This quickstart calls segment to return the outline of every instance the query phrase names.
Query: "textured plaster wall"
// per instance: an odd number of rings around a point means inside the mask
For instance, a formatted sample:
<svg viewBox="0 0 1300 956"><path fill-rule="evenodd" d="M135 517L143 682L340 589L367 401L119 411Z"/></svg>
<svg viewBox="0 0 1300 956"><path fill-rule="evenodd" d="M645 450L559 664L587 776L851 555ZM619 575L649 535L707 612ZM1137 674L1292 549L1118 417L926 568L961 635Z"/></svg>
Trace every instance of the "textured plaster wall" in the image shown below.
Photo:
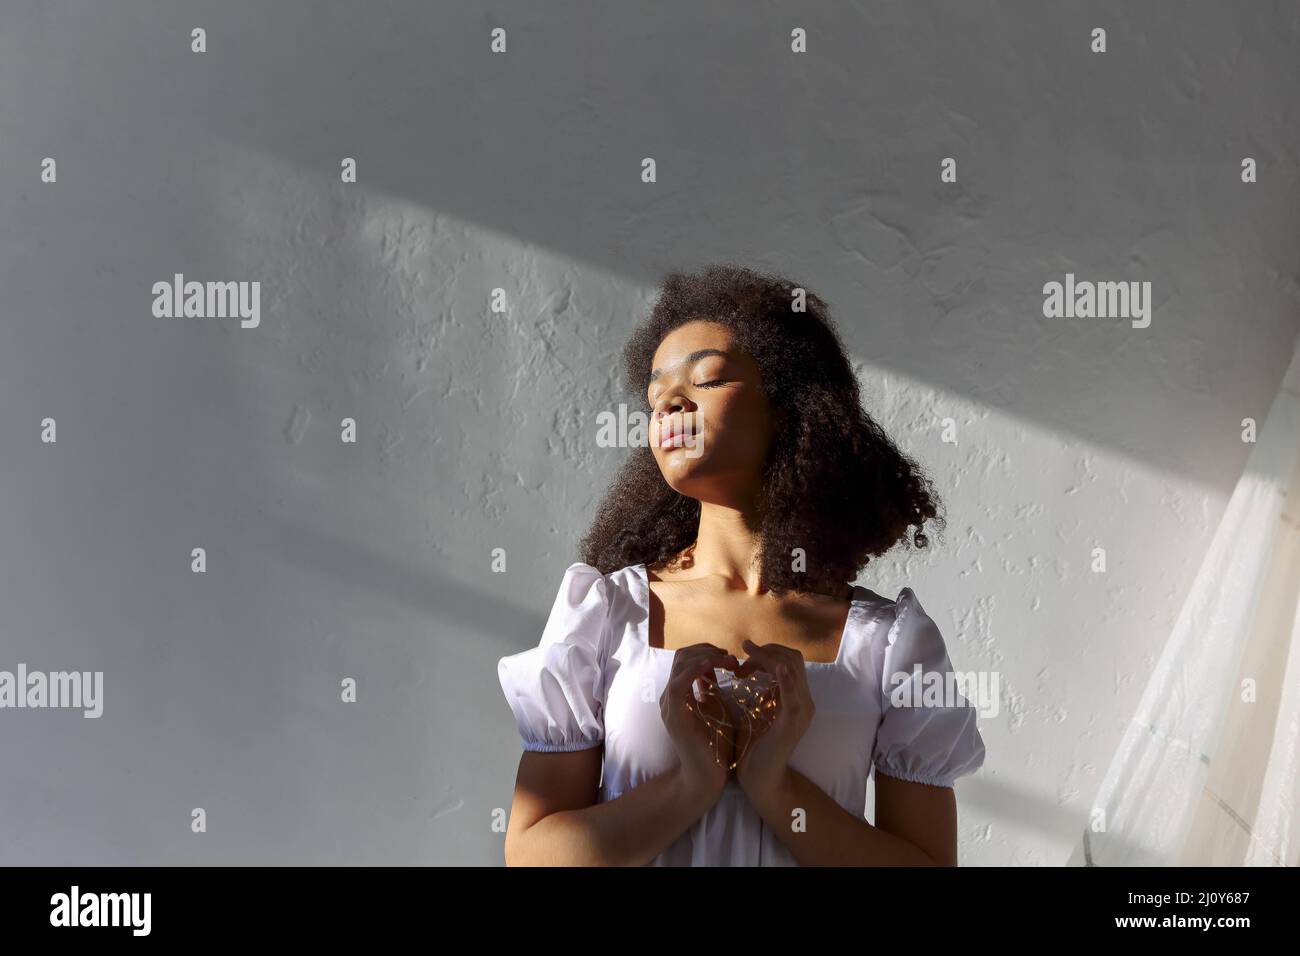
<svg viewBox="0 0 1300 956"><path fill-rule="evenodd" d="M0 666L105 671L104 717L57 711L0 711L0 864L500 862L491 812L509 804L519 740L496 680L496 658L535 643L573 548L623 451L597 447L595 414L619 403L617 355L665 271L726 259L784 273L831 301L874 414L931 472L947 506L948 531L929 554L892 553L859 579L884 595L910 585L943 628L957 667L1000 671L1000 714L983 722L987 765L958 784L964 864L1063 864L1248 453L1239 422L1265 416L1297 334L1299 12L1292 3L743 3L719 4L6 3L0 18ZM1042 285L1072 271L1081 279L1152 282L1152 326L1042 317ZM150 286L177 271L197 280L261 280L261 323L152 317ZM507 28L508 53L489 55L489 30ZM359 183L339 182L341 157L358 159ZM208 29L208 53L189 52L191 27ZM1108 53L1088 51L1093 26L1108 28ZM939 183L939 161L957 158L959 182ZM808 29L809 53L790 53L789 31ZM1259 183L1240 183L1242 157L1259 161ZM39 182L44 156L59 160L57 185ZM338 441L343 416L359 422L355 446ZM190 833L190 808L207 809L208 833ZM39 443L42 418L58 420L58 443ZM358 702L338 701L343 676L358 680ZM507 549L508 573L488 573L494 547ZM640 182L642 157L657 158L658 183ZM1108 573L1089 573L1092 548L1106 548ZM506 289L507 313L488 311L491 288ZM194 546L208 549L207 573L190 572Z"/></svg>

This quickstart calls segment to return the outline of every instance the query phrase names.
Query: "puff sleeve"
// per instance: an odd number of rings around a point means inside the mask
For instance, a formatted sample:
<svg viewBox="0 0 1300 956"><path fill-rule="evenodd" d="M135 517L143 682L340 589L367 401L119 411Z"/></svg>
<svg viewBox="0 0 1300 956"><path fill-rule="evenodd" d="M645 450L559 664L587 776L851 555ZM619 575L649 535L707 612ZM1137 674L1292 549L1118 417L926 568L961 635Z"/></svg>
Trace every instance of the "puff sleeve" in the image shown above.
<svg viewBox="0 0 1300 956"><path fill-rule="evenodd" d="M603 708L607 620L609 605L608 582L598 570L588 564L574 563L566 570L538 646L500 659L498 665L499 684L514 715L525 751L560 752L586 749L600 745L604 739Z"/></svg>
<svg viewBox="0 0 1300 956"><path fill-rule="evenodd" d="M882 709L872 761L876 770L898 779L950 788L958 777L974 772L984 763L985 747L977 727L977 712L955 680L943 637L936 623L926 614L911 588L902 588L895 603L895 619L888 632L881 675Z"/></svg>

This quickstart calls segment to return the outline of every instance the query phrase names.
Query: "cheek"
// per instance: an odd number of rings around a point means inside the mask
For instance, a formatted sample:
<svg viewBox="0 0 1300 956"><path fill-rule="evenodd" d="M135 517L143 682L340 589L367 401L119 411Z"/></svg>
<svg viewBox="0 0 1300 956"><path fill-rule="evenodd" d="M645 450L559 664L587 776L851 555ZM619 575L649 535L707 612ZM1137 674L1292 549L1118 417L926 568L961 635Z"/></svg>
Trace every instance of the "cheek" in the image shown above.
<svg viewBox="0 0 1300 956"><path fill-rule="evenodd" d="M707 430L711 422L719 438L729 444L732 440L743 441L748 447L767 437L769 426L769 415L766 403L761 397L733 393L703 408Z"/></svg>

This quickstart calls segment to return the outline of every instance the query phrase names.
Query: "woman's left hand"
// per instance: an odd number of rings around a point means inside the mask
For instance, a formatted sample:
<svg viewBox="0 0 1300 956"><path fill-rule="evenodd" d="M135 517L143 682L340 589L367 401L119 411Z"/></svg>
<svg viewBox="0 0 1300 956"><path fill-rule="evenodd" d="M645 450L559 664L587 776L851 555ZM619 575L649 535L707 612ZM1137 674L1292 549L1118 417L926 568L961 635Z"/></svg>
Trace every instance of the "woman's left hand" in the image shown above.
<svg viewBox="0 0 1300 956"><path fill-rule="evenodd" d="M749 655L742 666L740 677L761 670L774 675L778 688L778 702L773 722L748 741L748 745L736 768L737 781L752 802L758 802L770 796L782 785L788 770L790 757L812 721L815 708L808 685L803 656L798 650L777 644L757 645L747 639L742 646ZM743 740L737 743L737 753L742 749Z"/></svg>

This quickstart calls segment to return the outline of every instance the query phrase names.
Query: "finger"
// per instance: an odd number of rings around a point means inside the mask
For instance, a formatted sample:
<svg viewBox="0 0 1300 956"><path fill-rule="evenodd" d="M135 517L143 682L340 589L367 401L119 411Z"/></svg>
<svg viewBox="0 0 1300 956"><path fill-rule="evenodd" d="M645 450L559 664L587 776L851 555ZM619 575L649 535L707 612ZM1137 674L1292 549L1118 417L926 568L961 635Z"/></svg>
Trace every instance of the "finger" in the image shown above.
<svg viewBox="0 0 1300 956"><path fill-rule="evenodd" d="M711 672L714 666L735 671L740 666L735 656L711 645L695 645L690 648L682 648L675 657L673 664L673 672L686 672L706 668Z"/></svg>
<svg viewBox="0 0 1300 956"><path fill-rule="evenodd" d="M775 656L781 657L788 656L796 656L802 658L802 654L798 649L777 643L769 643L762 645L758 645L751 640L746 639L742 646L750 655L759 654L770 657Z"/></svg>
<svg viewBox="0 0 1300 956"><path fill-rule="evenodd" d="M673 696L692 704L698 700L695 691L696 681L702 681L706 687L701 696L716 692L717 678L715 666L721 658L708 655L689 656L675 662L673 671L667 683L667 690Z"/></svg>
<svg viewBox="0 0 1300 956"><path fill-rule="evenodd" d="M779 645L772 644L760 646L746 639L743 646L749 654L744 666L746 675L757 669L761 669L774 673L777 666L788 659L788 655L798 655L801 661L803 657L795 650Z"/></svg>
<svg viewBox="0 0 1300 956"><path fill-rule="evenodd" d="M784 718L793 716L796 711L802 711L811 704L811 696L807 687L806 675L797 673L794 667L786 663L777 666L775 674L777 685L777 699L782 702L776 711L776 722L783 722Z"/></svg>
<svg viewBox="0 0 1300 956"><path fill-rule="evenodd" d="M804 698L807 685L806 674L801 656L797 661L787 660L780 660L776 663L772 672L776 680L778 691L782 697L788 699L796 697Z"/></svg>
<svg viewBox="0 0 1300 956"><path fill-rule="evenodd" d="M691 655L702 654L721 661L726 664L739 666L739 661L735 656L721 647L707 643L700 643L686 647L681 650Z"/></svg>
<svg viewBox="0 0 1300 956"><path fill-rule="evenodd" d="M683 673L696 673L707 672L712 673L716 667L724 670L733 669L739 665L734 656L717 651L703 651L692 655L687 655L674 662L674 670Z"/></svg>

